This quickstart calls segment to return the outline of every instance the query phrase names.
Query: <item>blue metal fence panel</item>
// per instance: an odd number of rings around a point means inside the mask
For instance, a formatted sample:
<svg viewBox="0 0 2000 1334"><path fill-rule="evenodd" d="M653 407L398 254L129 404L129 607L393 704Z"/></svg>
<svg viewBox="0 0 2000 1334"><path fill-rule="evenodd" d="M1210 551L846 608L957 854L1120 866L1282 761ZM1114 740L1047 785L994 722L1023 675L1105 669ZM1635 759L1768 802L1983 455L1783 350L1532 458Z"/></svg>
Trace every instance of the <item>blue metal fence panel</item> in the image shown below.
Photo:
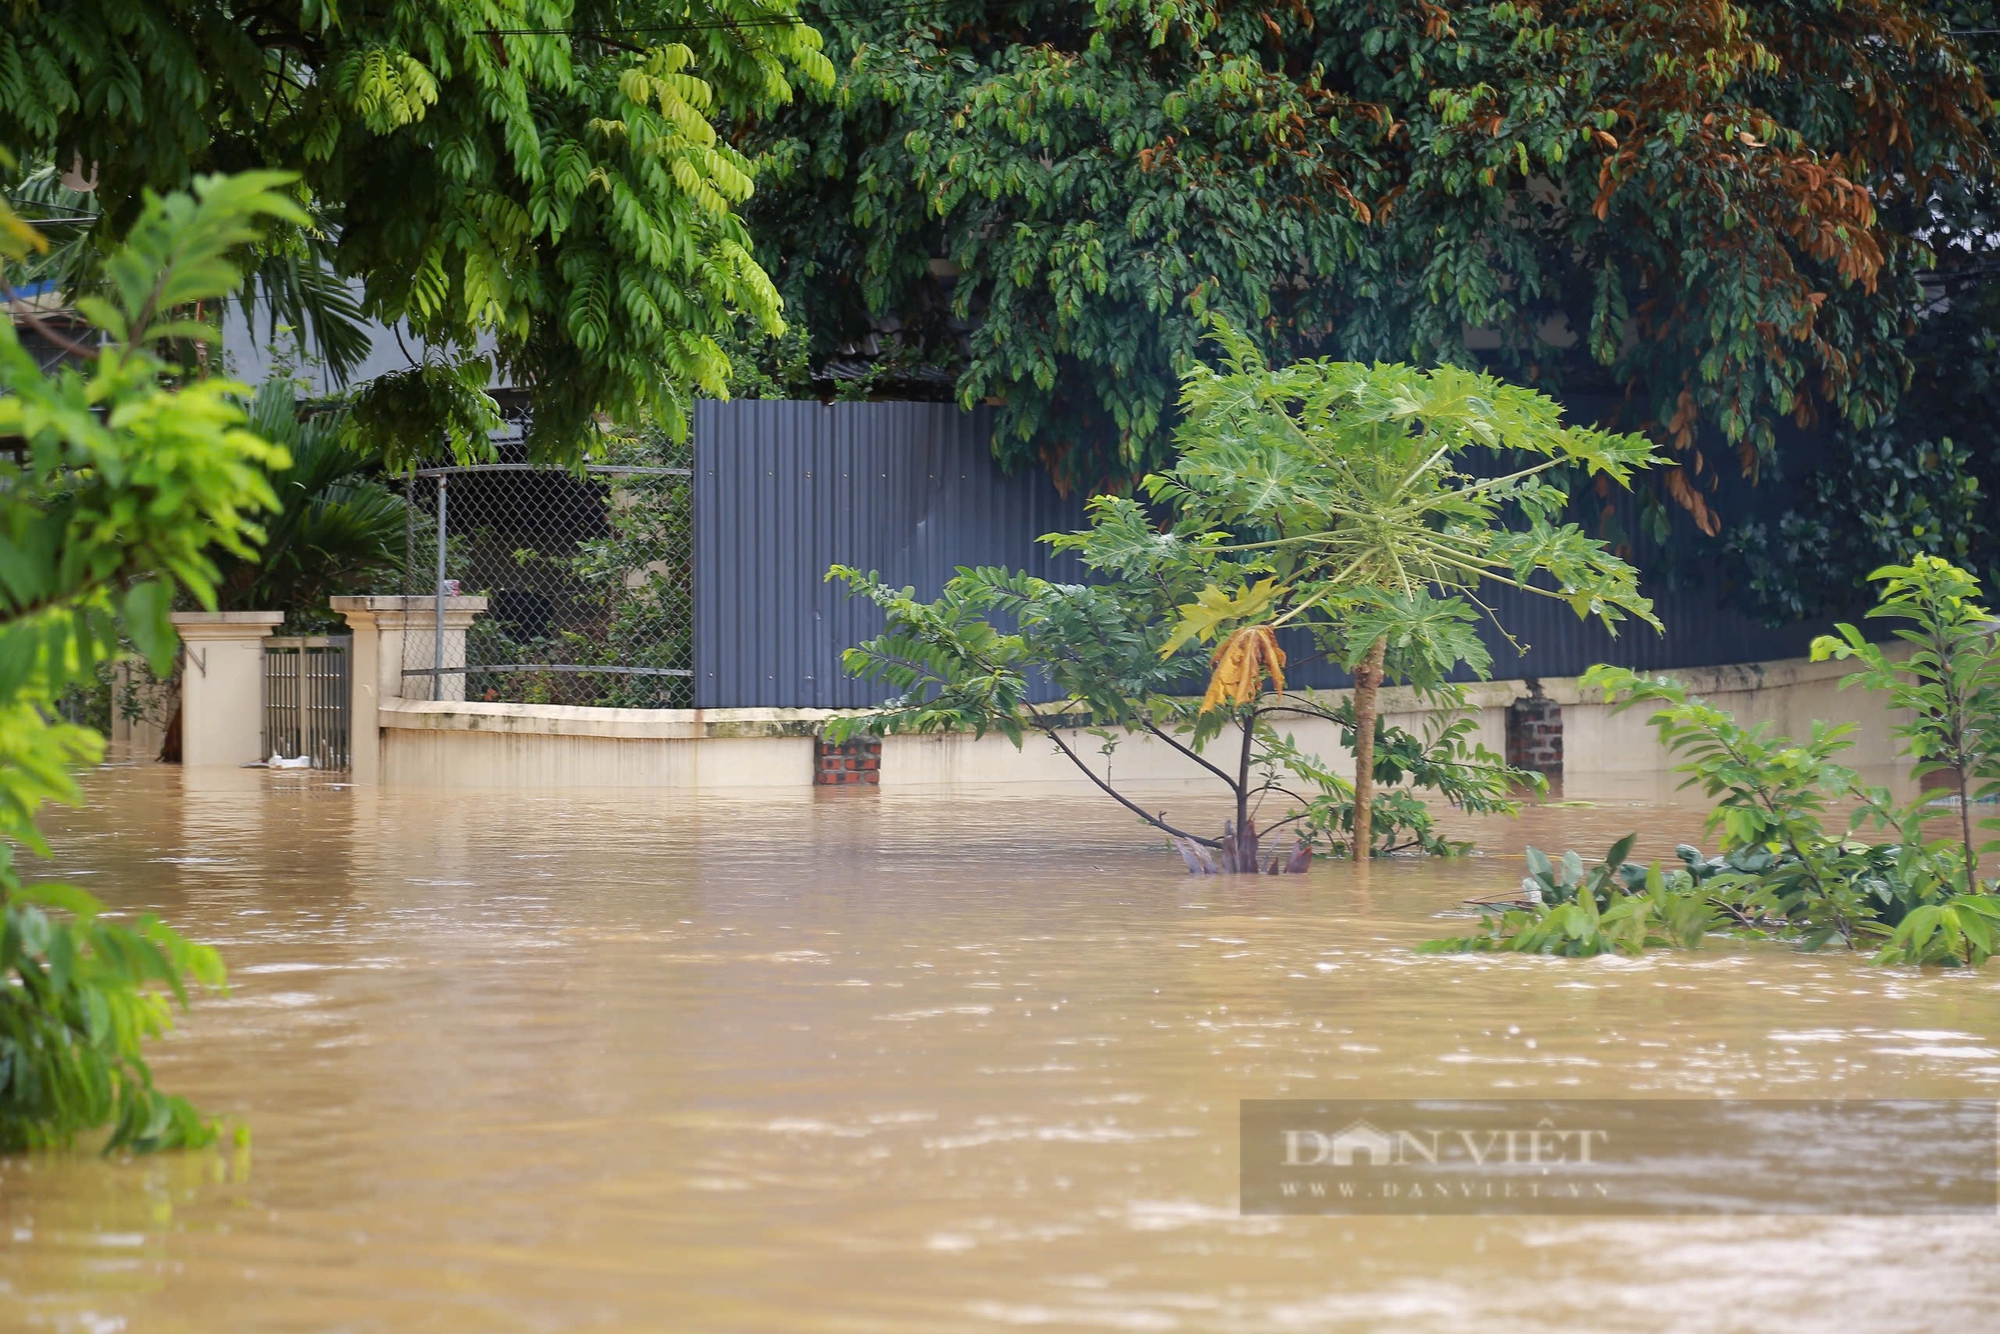
<svg viewBox="0 0 2000 1334"><path fill-rule="evenodd" d="M840 666L841 651L881 631L882 613L823 579L833 563L877 571L889 582L933 598L958 565L1009 565L1049 578L1080 580L1083 572L1073 557L1053 555L1036 537L1082 526L1082 499L1062 497L1040 472L1006 476L992 463L990 413L965 413L946 403L699 402L696 411L696 699L698 707L855 707L879 703L887 691L849 677Z"/></svg>
<svg viewBox="0 0 2000 1334"><path fill-rule="evenodd" d="M1660 671L1806 656L1812 637L1828 628L1819 622L1772 628L1752 617L1720 607L1716 593L1648 590L1667 635L1628 618L1615 637L1596 620L1581 621L1566 603L1510 589L1493 587L1481 595L1513 637L1513 644L1489 622L1480 627L1480 636L1491 654L1493 679L1574 677L1596 663L1610 663L1642 671ZM1347 673L1324 663L1302 661L1315 652L1308 642L1286 643L1287 653L1301 663L1287 678L1304 687L1335 688L1352 684Z"/></svg>
<svg viewBox="0 0 2000 1334"><path fill-rule="evenodd" d="M882 629L882 613L823 579L832 563L879 571L888 582L933 598L959 565L1003 565L1064 581L1082 581L1083 571L1073 557L1055 555L1035 538L1084 525L1083 497L1061 497L1041 471L1005 475L990 458L990 414L937 403L836 403L748 400L695 405L696 706L700 707L862 707L882 702L884 688L850 678L840 666L841 652ZM1704 591L1653 591L1668 637L1629 622L1615 639L1595 622L1581 622L1565 603L1499 588L1486 598L1525 651L1523 655L1489 626L1484 630L1498 678L1572 676L1599 661L1656 671L1802 656L1817 624L1773 628L1719 606L1719 574L1711 573ZM1330 687L1348 684L1347 674L1324 662L1307 662L1312 647L1294 643L1298 685Z"/></svg>

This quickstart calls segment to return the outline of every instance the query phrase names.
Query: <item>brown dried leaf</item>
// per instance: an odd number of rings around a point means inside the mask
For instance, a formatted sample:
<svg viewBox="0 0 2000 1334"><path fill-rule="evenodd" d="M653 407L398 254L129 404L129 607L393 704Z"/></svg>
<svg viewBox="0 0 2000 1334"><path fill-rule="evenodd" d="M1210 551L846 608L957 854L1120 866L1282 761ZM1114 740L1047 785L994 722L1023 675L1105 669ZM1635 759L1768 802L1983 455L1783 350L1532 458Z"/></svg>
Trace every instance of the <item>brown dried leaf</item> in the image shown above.
<svg viewBox="0 0 2000 1334"><path fill-rule="evenodd" d="M1203 713L1226 703L1245 704L1254 702L1262 692L1264 678L1268 673L1275 691L1282 695L1285 683L1283 672L1285 656L1270 625L1240 627L1218 645L1212 657L1212 676L1201 706Z"/></svg>

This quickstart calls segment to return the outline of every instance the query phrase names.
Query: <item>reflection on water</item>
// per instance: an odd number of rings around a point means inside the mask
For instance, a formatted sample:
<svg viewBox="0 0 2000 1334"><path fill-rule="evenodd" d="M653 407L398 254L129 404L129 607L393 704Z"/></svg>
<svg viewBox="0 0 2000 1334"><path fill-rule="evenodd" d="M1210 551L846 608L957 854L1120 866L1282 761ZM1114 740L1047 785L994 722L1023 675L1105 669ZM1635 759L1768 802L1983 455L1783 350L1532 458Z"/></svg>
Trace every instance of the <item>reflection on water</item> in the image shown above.
<svg viewBox="0 0 2000 1334"><path fill-rule="evenodd" d="M1699 812L1640 790L1479 828L1490 855L1455 864L1320 865L1305 877L1197 880L1122 813L1075 794L1003 799L840 792L761 804L669 794L373 793L294 774L227 774L205 789L158 768L99 772L88 810L57 815L54 867L125 909L154 909L226 950L234 994L202 1005L156 1064L165 1083L254 1126L253 1153L122 1163L61 1156L0 1163L0 1328L93 1331L1063 1331L1921 1331L1982 1328L1999 1291L1993 1219L1607 1220L1242 1218L1236 1214L1236 1104L1242 1097L2000 1095L2000 970L1958 975L1872 970L1853 957L1731 945L1636 961L1415 956L1407 947L1441 929L1436 912L1517 881L1521 843L1597 850L1634 827L1649 858L1698 833Z"/></svg>

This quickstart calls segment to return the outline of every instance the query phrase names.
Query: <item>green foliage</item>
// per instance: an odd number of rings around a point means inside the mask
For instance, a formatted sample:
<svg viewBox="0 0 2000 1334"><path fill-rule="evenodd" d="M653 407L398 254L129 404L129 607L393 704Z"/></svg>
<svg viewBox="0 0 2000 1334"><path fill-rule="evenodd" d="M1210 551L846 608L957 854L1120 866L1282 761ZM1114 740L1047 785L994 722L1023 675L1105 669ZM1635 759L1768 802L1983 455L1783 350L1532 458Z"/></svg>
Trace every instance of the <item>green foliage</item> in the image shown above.
<svg viewBox="0 0 2000 1334"><path fill-rule="evenodd" d="M150 915L129 926L101 921L94 898L65 885L22 886L14 882L0 911L0 975L13 979L7 999L0 1007L0 1152L67 1146L79 1131L111 1126L105 1149L143 1152L211 1143L215 1129L183 1099L157 1092L141 1055L144 1044L172 1026L168 996L185 1006L189 984L219 990L225 979L220 957L211 947L187 943Z"/></svg>
<svg viewBox="0 0 2000 1334"><path fill-rule="evenodd" d="M852 568L836 566L828 574L888 613L886 632L846 652L845 666L858 676L887 683L899 696L878 711L828 720L828 739L843 742L856 733L998 732L1020 746L1032 732L1046 737L1088 773L1088 761L1065 736L1066 729L1092 728L1107 753L1125 737L1145 735L1186 755L1228 790L1236 807L1234 828L1257 827L1265 838L1282 830L1317 846L1353 829L1354 786L1285 729L1310 720L1344 729L1341 739L1353 748L1354 704L1295 691L1227 711L1202 710L1187 689L1203 670L1205 654L1185 643L1161 656L1177 605L1213 568L1205 545L1148 529L1140 506L1126 498L1102 498L1092 503L1093 529L1061 538L1104 583L1062 584L998 568L961 569L932 603ZM1424 738L1376 721L1374 822L1370 847L1375 855L1412 850L1444 856L1464 849L1438 836L1419 793L1427 792L1474 812L1513 811L1515 786L1534 781L1471 740L1470 720L1446 717ZM1169 834L1218 848L1224 840L1189 834L1106 786L1106 793ZM1051 706L1029 703L1030 681L1049 678L1064 700ZM1286 801L1285 813L1258 826L1264 801ZM1140 529L1149 535L1150 554L1129 545ZM1452 686L1437 692L1447 705L1456 697Z"/></svg>
<svg viewBox="0 0 2000 1334"><path fill-rule="evenodd" d="M1371 855L1384 856L1407 852L1454 857L1471 851L1472 843L1442 838L1422 793L1471 814L1515 813L1521 790L1539 790L1539 776L1514 770L1473 738L1478 724L1469 716L1446 713L1433 715L1421 737L1376 718L1373 763L1375 786L1371 798ZM1286 734L1273 733L1260 744L1259 773L1278 791L1313 793L1297 825L1299 834L1317 845L1352 848L1356 803L1355 786ZM1349 696L1316 715L1337 726L1341 746L1351 753L1355 750L1355 702Z"/></svg>
<svg viewBox="0 0 2000 1334"><path fill-rule="evenodd" d="M1722 473L1750 475L1778 460L1784 422L1879 422L1901 395L1920 273L1991 248L1979 205L1993 183L1986 139L1994 109L1975 65L1938 8L1905 2L1659 6L1635 2L1385 6L1326 0L1295 4L950 0L915 12L819 6L838 80L830 105L806 101L754 122L767 187L752 205L767 260L823 345L857 339L875 318L955 357L964 338L961 401L1002 398L996 447L1009 462L1043 463L1076 485L1125 482L1170 461L1174 381L1198 358L1206 312L1223 310L1283 360L1306 355L1487 366L1518 382L1606 395L1682 455L1663 489L1711 523L1702 494Z"/></svg>
<svg viewBox="0 0 2000 1334"><path fill-rule="evenodd" d="M1409 790L1376 795L1374 783L1410 784L1472 810L1508 809L1511 773L1455 723L1422 740L1377 726L1374 689L1387 673L1452 708L1457 672L1487 673L1490 657L1472 630L1479 585L1488 580L1543 593L1610 624L1629 614L1655 624L1629 566L1574 526L1556 522L1565 497L1546 475L1562 466L1620 483L1652 460L1644 441L1563 426L1549 399L1471 372L1311 361L1272 370L1247 340L1218 321L1224 368L1192 367L1185 382L1177 465L1142 482L1165 521L1134 497L1102 496L1089 503L1090 528L1045 539L1093 572L1085 585L1061 585L1000 569L961 570L931 604L843 566L831 572L889 613L886 633L848 653L848 670L888 683L901 701L849 728L1001 731L1018 744L1030 726L1054 737L1064 717L1121 733L1144 732L1199 759L1236 794L1240 829L1266 793L1286 793L1295 804L1278 824L1317 839L1345 829L1363 849L1447 851ZM1324 654L1361 667L1355 699L1338 705L1284 689L1277 627L1299 632ZM1312 718L1339 728L1363 779L1354 789L1283 736L1276 720ZM1069 704L1050 712L1026 704L1028 681L1044 673ZM1185 698L1217 637L1215 681L1200 706ZM1494 478L1471 474L1468 456L1513 457L1518 465ZM1227 731L1237 755L1216 765L1203 752ZM1258 634L1255 657L1231 655ZM1371 829L1379 801L1388 828Z"/></svg>
<svg viewBox="0 0 2000 1334"><path fill-rule="evenodd" d="M1643 676L1624 669L1601 666L1591 668L1579 682L1584 690L1603 690L1619 713L1645 703L1661 705L1648 719L1665 751L1686 759L1673 770L1687 776L1682 787L1699 787L1715 804L1705 824L1720 835L1723 849L1776 845L1794 854L1820 837L1821 821L1830 805L1862 793L1859 775L1832 759L1852 744L1855 725L1815 723L1810 740L1801 745L1774 733L1769 722L1744 728L1727 712L1686 694L1684 687L1669 678Z"/></svg>
<svg viewBox="0 0 2000 1334"><path fill-rule="evenodd" d="M1637 955L1652 947L1694 948L1723 918L1704 896L1690 892L1695 881L1687 871L1662 872L1658 863L1642 868L1624 860L1636 838L1629 835L1611 848L1603 862L1586 872L1580 857L1572 850L1557 864L1532 847L1526 851L1531 874L1523 883L1526 904L1488 914L1482 930L1471 935L1427 942L1418 948L1425 953L1507 952L1587 957L1610 953Z"/></svg>
<svg viewBox="0 0 2000 1334"><path fill-rule="evenodd" d="M1879 964L1978 966L1993 955L1995 936L2000 933L2000 898L1980 894L1956 896L1944 902L1917 906L1898 924L1874 961Z"/></svg>
<svg viewBox="0 0 2000 1334"><path fill-rule="evenodd" d="M1893 426L1883 431L1843 432L1830 449L1832 457L1800 479L1801 507L1785 510L1772 520L1757 518L1739 524L1724 537L1728 552L1740 565L1751 604L1772 621L1793 621L1847 612L1867 599L1870 573L1884 564L1905 564L1920 555L1943 559L1972 570L1983 566L2000 575L2000 530L1988 525L1993 495L2000 494L2000 450L1971 448L1950 438L1912 440L1907 431ZM1984 440L1989 432L1982 421L1965 440ZM1913 398L1908 409L1917 411L1925 400Z"/></svg>
<svg viewBox="0 0 2000 1334"><path fill-rule="evenodd" d="M716 337L729 362L728 398L737 399L801 400L815 398L808 331L802 322L792 321L775 337L759 329L738 329Z"/></svg>
<svg viewBox="0 0 2000 1334"><path fill-rule="evenodd" d="M1306 628L1355 673L1358 733L1355 843L1371 844L1372 728L1376 688L1387 678L1435 691L1462 665L1484 677L1491 659L1473 630L1481 585L1491 582L1554 598L1614 629L1629 614L1659 628L1628 564L1574 524L1559 522L1569 496L1548 478L1559 471L1621 486L1656 460L1644 439L1565 426L1552 399L1484 375L1447 366L1430 371L1310 360L1275 369L1219 316L1213 321L1225 353L1221 370L1192 367L1183 385L1179 463L1141 483L1153 499L1173 505L1185 530L1212 534L1218 551L1236 558L1234 567L1184 605L1171 644L1229 634L1217 652L1207 702L1251 699L1261 687L1261 638L1288 624Z"/></svg>
<svg viewBox="0 0 2000 1334"><path fill-rule="evenodd" d="M1427 682L1485 654L1465 624L1470 608L1452 602L1489 581L1563 600L1581 617L1596 616L1610 628L1629 614L1659 628L1630 566L1575 525L1559 522L1569 497L1547 477L1560 468L1622 485L1657 460L1644 439L1563 425L1559 407L1544 395L1466 370L1304 361L1273 370L1249 340L1217 320L1223 367L1193 366L1183 384L1178 463L1142 483L1149 496L1174 506L1180 523L1209 533L1242 533L1248 540L1218 543L1269 588L1257 604L1198 602L1181 624L1204 641L1229 624L1257 620L1327 626L1340 633L1352 666L1378 641L1391 640L1404 675ZM1471 466L1500 456L1520 463L1497 476L1479 476Z"/></svg>
<svg viewBox="0 0 2000 1334"><path fill-rule="evenodd" d="M1857 773L1834 759L1852 744L1853 725L1814 724L1811 738L1801 744L1775 734L1768 723L1745 728L1728 713L1688 694L1676 681L1599 666L1584 675L1583 688L1603 690L1617 712L1646 704L1659 705L1649 719L1665 750L1683 760L1674 769L1715 803L1706 823L1727 858L1722 874L1700 878L1704 893L1731 905L1739 923L1792 936L1813 949L1837 938L1850 946L1881 935L1884 915L1893 923L1908 907L1935 894L1943 881L1917 830L1921 813L1898 810L1885 789L1864 785ZM1849 830L1871 823L1894 825L1905 838L1898 845L1866 845L1827 831L1823 822L1834 805L1852 805Z"/></svg>
<svg viewBox="0 0 2000 1334"><path fill-rule="evenodd" d="M633 420L645 410L682 431L690 395L722 392L729 368L714 339L744 318L772 333L781 328L780 302L735 211L751 194L754 165L714 128L717 120L784 104L799 80L826 85L834 75L812 27L785 20L791 6L726 0L671 5L642 0L514 0L350 7L295 0L248 9L214 0L23 0L0 31L0 137L56 163L93 163L108 236L118 238L141 212L142 190L178 188L206 169L263 166L299 173L298 196L312 209L260 244L267 258L327 254L338 277L361 280L365 314L406 325L429 344L466 353L490 344L500 371L532 393L536 457L573 458L592 443L595 413ZM376 437L386 448L425 449L438 438ZM413 387L451 394L452 382L422 381Z"/></svg>
<svg viewBox="0 0 2000 1334"><path fill-rule="evenodd" d="M228 257L258 238L263 219L301 220L280 173L196 180L193 192L139 200L126 243L105 257L105 288L84 307L108 337L88 364L44 376L8 326L0 327L0 436L18 440L18 454L0 460L0 840L0 1134L0 1149L59 1146L109 1124L108 1147L146 1150L206 1142L215 1130L185 1103L155 1090L142 1049L170 1020L167 997L185 1003L188 985L221 986L220 959L149 918L131 926L100 919L95 899L71 886L22 884L12 845L46 851L33 822L42 802L81 800L71 768L99 757L98 735L54 719L53 702L67 689L92 682L128 636L159 674L168 671L177 642L168 615L178 594L213 607L219 578L214 552L249 559L260 533L253 516L277 504L267 476L287 463L285 452L248 429L241 385L214 378L177 383L158 349L164 340L206 340L210 326L183 313L235 291L242 275Z"/></svg>
<svg viewBox="0 0 2000 1334"><path fill-rule="evenodd" d="M1796 502L1772 521L1761 513L1736 534L1743 578L1758 607L1773 618L1798 619L1850 614L1869 602L1869 572L1885 564L1908 564L1919 554L1943 558L1981 577L1990 589L2000 577L2000 526L1994 523L1994 497L2000 496L2000 455L1992 431L2000 413L2000 201L1991 170L1938 173L1926 193L1896 192L1877 199L1889 231L1918 238L1910 258L1932 265L1918 273L1908 316L1900 325L1876 324L1871 335L1899 348L1909 363L1908 383L1881 418L1864 426L1841 424L1832 431L1825 457L1804 474L1794 462L1786 472L1800 481ZM1962 0L1943 9L1990 90L2000 61L2000 9L1990 0Z"/></svg>
<svg viewBox="0 0 2000 1334"><path fill-rule="evenodd" d="M1961 776L1952 836L1932 838L1924 826L1943 812L1923 801L1900 805L1835 758L1851 744L1853 726L1817 724L1804 744L1774 734L1769 724L1746 727L1669 679L1599 665L1584 675L1582 687L1602 690L1618 711L1646 704L1663 747L1682 761L1675 769L1714 803L1706 824L1720 839L1723 856L1707 859L1690 846L1679 849L1686 871L1645 877L1646 908L1631 899L1628 913L1676 926L1655 940L1647 928L1624 925L1614 937L1602 934L1597 914L1609 921L1618 880L1630 896L1639 893L1637 868L1621 864L1633 840L1623 840L1588 878L1574 851L1557 867L1531 848L1524 900L1511 906L1484 905L1488 921L1475 934L1432 943L1427 949L1595 953L1612 947L1632 953L1656 943L1691 949L1704 932L1723 925L1735 933L1790 939L1809 950L1837 941L1851 947L1873 946L1875 963L1977 965L1993 954L2000 899L1979 873L1979 857L1997 845L1975 841L1972 802L2000 796L2000 647L1974 578L1944 561L1920 556L1912 565L1880 569L1881 599L1871 616L1910 623L1895 633L1910 649L1894 658L1849 624L1815 642L1814 658L1855 658L1862 667L1844 683L1882 691L1906 718L1895 730L1915 778L1945 769ZM1844 832L1828 832L1829 814L1843 805L1851 810ZM1891 831L1891 842L1866 842L1855 835L1867 825Z"/></svg>
<svg viewBox="0 0 2000 1334"><path fill-rule="evenodd" d="M452 365L426 361L407 370L387 373L368 382L352 395L346 407L354 437L391 470L402 470L435 460L441 448L460 461L489 461L492 457L491 434L502 425L498 406L487 392L491 368L484 358L467 357Z"/></svg>
<svg viewBox="0 0 2000 1334"><path fill-rule="evenodd" d="M254 561L224 557L219 599L226 610L284 609L294 629L314 631L342 624L329 608L329 598L336 593L364 591L364 585L400 570L405 558L406 502L379 480L374 452L356 442L345 410L335 405L312 410L299 402L295 383L277 378L260 387L249 405L249 425L260 437L284 448L290 464L271 478L280 505L264 524L265 536Z"/></svg>
<svg viewBox="0 0 2000 1334"><path fill-rule="evenodd" d="M1911 648L1894 661L1850 623L1839 624L1836 635L1817 637L1812 646L1813 660L1855 659L1862 668L1842 682L1887 693L1892 706L1908 717L1895 728L1916 778L1941 772L1955 778L1964 876L1960 889L1977 892L1980 855L2000 849L2000 840L1976 841L1971 806L1975 801L2000 799L2000 622L1980 602L1978 581L1948 561L1919 555L1910 565L1878 568L1870 577L1881 584L1880 599L1868 617L1908 622L1893 633ZM1979 828L2000 832L2000 817L1978 821Z"/></svg>

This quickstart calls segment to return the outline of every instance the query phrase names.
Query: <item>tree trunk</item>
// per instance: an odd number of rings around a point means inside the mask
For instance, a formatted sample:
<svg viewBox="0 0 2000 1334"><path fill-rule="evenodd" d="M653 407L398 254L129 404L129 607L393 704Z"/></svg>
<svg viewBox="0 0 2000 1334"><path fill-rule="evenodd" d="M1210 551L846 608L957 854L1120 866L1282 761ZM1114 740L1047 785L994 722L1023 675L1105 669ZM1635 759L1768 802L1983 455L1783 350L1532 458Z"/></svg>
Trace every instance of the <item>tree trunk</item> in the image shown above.
<svg viewBox="0 0 2000 1334"><path fill-rule="evenodd" d="M1966 861L1967 893L1980 893L1980 885L1978 874L1978 847L1974 838L1970 807L1972 800L1969 782L1969 764L1961 764L1958 770L1959 803L1964 851Z"/></svg>
<svg viewBox="0 0 2000 1334"><path fill-rule="evenodd" d="M1248 851L1247 859L1241 857L1230 870L1256 872L1256 838L1250 810L1250 780L1256 713L1253 707L1241 721L1243 735L1240 750L1238 779L1235 785L1237 842L1239 850L1247 845Z"/></svg>
<svg viewBox="0 0 2000 1334"><path fill-rule="evenodd" d="M162 763L179 765L183 762L182 755L183 708L181 704L177 703L176 708L164 731L162 747L158 759Z"/></svg>
<svg viewBox="0 0 2000 1334"><path fill-rule="evenodd" d="M1372 800L1375 785L1373 772L1377 703L1386 649L1386 638L1374 644L1355 673L1354 699L1355 709L1355 803L1352 828L1352 855L1357 864L1365 864L1372 853Z"/></svg>

